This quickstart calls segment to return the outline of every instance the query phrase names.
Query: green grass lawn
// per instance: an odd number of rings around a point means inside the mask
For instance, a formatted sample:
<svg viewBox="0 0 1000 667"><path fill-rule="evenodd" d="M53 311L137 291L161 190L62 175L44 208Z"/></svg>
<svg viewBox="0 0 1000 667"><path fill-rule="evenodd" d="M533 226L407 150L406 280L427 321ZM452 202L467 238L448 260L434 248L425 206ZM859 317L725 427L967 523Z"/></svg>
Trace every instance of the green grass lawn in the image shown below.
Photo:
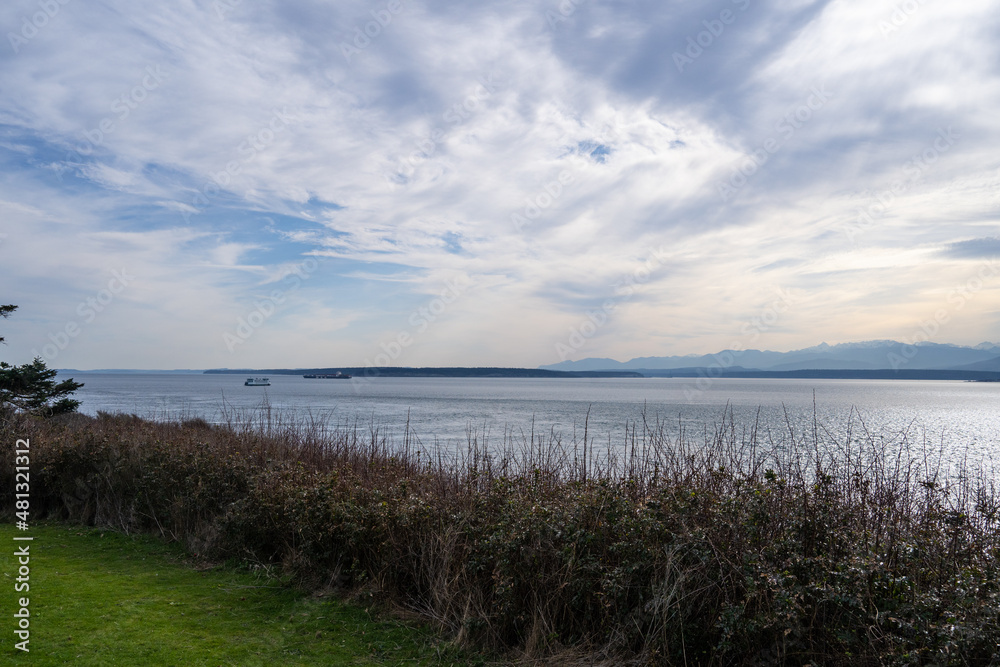
<svg viewBox="0 0 1000 667"><path fill-rule="evenodd" d="M220 567L202 569L178 547L147 536L125 536L111 531L52 524L32 526L25 534L8 525L0 525L3 581L3 608L0 612L0 664L145 665L425 665L474 664L478 661L441 641L431 630L368 613L363 607L312 596L246 572ZM30 597L30 654L14 650L17 599ZM30 543L30 593L18 593L14 590L17 568L15 548ZM33 542L13 542L14 534L34 536Z"/></svg>

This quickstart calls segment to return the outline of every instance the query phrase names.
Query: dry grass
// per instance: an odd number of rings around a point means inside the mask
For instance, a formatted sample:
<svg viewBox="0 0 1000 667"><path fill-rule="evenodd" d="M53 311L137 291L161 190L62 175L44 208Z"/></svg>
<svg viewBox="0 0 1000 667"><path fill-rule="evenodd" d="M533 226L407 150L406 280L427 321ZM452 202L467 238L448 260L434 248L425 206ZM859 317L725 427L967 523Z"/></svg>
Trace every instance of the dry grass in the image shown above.
<svg viewBox="0 0 1000 667"><path fill-rule="evenodd" d="M940 461L904 434L888 439L870 433L860 423L840 442L817 426L804 438L790 431L778 435L728 417L701 441L668 437L664 423L630 424L624 444L596 452L590 434L566 444L552 433L505 434L501 442L482 442L472 433L461 456L428 455L406 428L396 440L375 424L295 423L264 409L227 415L227 424L151 422L128 416L75 417L46 422L9 416L2 422L3 446L12 450L15 437L32 437L33 507L60 518L132 531L155 531L196 551L294 575L305 585L380 598L429 618L462 643L510 652L537 664L673 664L684 665L861 664L990 664L1000 645L1000 505L990 479L974 470L941 471Z"/></svg>

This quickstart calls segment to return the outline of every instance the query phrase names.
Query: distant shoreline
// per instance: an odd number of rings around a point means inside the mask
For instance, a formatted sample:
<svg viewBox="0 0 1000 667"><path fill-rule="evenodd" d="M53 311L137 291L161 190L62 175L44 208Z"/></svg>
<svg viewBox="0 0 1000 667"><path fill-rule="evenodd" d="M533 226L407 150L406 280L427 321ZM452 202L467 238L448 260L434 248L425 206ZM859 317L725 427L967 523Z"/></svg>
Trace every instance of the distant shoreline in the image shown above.
<svg viewBox="0 0 1000 667"><path fill-rule="evenodd" d="M205 374L228 374L265 376L284 375L332 375L338 372L351 375L355 378L394 377L449 377L472 378L641 378L645 376L640 371L556 371L540 369L509 368L441 367L413 368L405 367L336 367L332 368L284 369L212 369L204 371Z"/></svg>
<svg viewBox="0 0 1000 667"><path fill-rule="evenodd" d="M991 382L1000 381L1000 372L987 371L926 369L810 369L783 371L728 370L715 368L658 369L638 369L644 377L691 378L721 378L732 379L736 378L757 379L833 379L878 380L951 380Z"/></svg>
<svg viewBox="0 0 1000 667"><path fill-rule="evenodd" d="M750 370L738 367L727 369L716 367L700 367L669 369L558 371L543 369L456 367L335 367L331 368L279 369L138 370L134 369L60 369L59 373L65 375L78 373L107 374L183 374L196 375L213 374L266 376L346 373L357 378L389 377L458 378L551 378L555 379L590 378L625 379L659 378L722 379L836 379L859 380L940 380L979 382L1000 382L1000 372L987 371L936 369L810 369L783 371Z"/></svg>
<svg viewBox="0 0 1000 667"><path fill-rule="evenodd" d="M637 369L633 371L608 370L582 371L556 371L540 369L447 367L443 368L373 367L342 367L338 368L306 369L207 369L204 374L235 374L278 375L333 374L339 371L357 377L410 377L513 378L659 378L792 379L951 380L987 382L1000 381L1000 372L986 371L922 369L883 369L879 370L861 369L827 369L780 371L764 371L741 369L725 369L705 367L674 369Z"/></svg>

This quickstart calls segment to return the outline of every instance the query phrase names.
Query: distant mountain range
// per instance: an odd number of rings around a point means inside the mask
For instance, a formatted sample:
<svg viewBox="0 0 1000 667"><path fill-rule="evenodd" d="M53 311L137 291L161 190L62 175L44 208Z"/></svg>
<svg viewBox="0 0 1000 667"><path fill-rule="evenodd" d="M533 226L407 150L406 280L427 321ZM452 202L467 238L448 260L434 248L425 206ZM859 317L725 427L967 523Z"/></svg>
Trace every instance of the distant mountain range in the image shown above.
<svg viewBox="0 0 1000 667"><path fill-rule="evenodd" d="M696 377L708 375L714 377L732 377L949 379L1000 381L1000 344L994 343L966 346L924 342L912 346L887 339L834 345L822 344L813 347L784 352L751 349L742 351L724 350L715 354L634 358L625 362L607 358L589 358L541 366L537 369L497 368L401 368L271 369L261 370L239 369L183 370L162 371L125 369L98 369L87 371L60 368L60 373L168 373L283 374L332 373L338 370L357 376L367 375L429 377Z"/></svg>
<svg viewBox="0 0 1000 667"><path fill-rule="evenodd" d="M716 354L635 358L625 362L604 358L589 358L541 366L542 369L563 371L660 370L691 370L703 368L728 369L735 371L796 371L819 370L841 371L848 370L952 370L1000 372L1000 343L983 343L974 347L924 342L912 345L890 340L871 341L830 345L824 343L817 346L787 352L765 351L753 349L740 351L724 350Z"/></svg>

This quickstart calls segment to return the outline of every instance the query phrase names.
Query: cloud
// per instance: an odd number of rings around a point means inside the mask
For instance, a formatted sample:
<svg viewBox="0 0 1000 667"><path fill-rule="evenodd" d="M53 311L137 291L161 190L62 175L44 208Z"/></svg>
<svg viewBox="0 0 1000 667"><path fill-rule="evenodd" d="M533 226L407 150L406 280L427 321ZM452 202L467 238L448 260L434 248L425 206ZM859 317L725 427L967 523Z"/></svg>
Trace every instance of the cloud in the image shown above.
<svg viewBox="0 0 1000 667"><path fill-rule="evenodd" d="M997 132L990 112L1000 101L998 20L989 2L924 5L906 15L888 0L862 6L817 0L607 3L418 3L408 0L393 14L387 4L352 2L183 2L165 5L107 0L84 6L69 2L26 42L0 51L0 191L3 273L18 278L23 340L4 351L24 356L107 282L111 267L129 266L142 275L59 360L73 366L276 366L359 363L411 324L411 316L457 279L473 284L416 338L406 357L422 364L532 365L556 361L555 345L659 247L668 257L581 350L581 357L698 353L722 347L781 290L800 289L804 298L756 343L774 348L894 336L964 277L965 261L995 253L1000 185ZM998 337L986 315L999 309L996 290L987 288L939 334L954 343ZM275 289L287 297L255 334L230 353L222 337ZM0 24L16 34L38 5L21 0L0 7Z"/></svg>

